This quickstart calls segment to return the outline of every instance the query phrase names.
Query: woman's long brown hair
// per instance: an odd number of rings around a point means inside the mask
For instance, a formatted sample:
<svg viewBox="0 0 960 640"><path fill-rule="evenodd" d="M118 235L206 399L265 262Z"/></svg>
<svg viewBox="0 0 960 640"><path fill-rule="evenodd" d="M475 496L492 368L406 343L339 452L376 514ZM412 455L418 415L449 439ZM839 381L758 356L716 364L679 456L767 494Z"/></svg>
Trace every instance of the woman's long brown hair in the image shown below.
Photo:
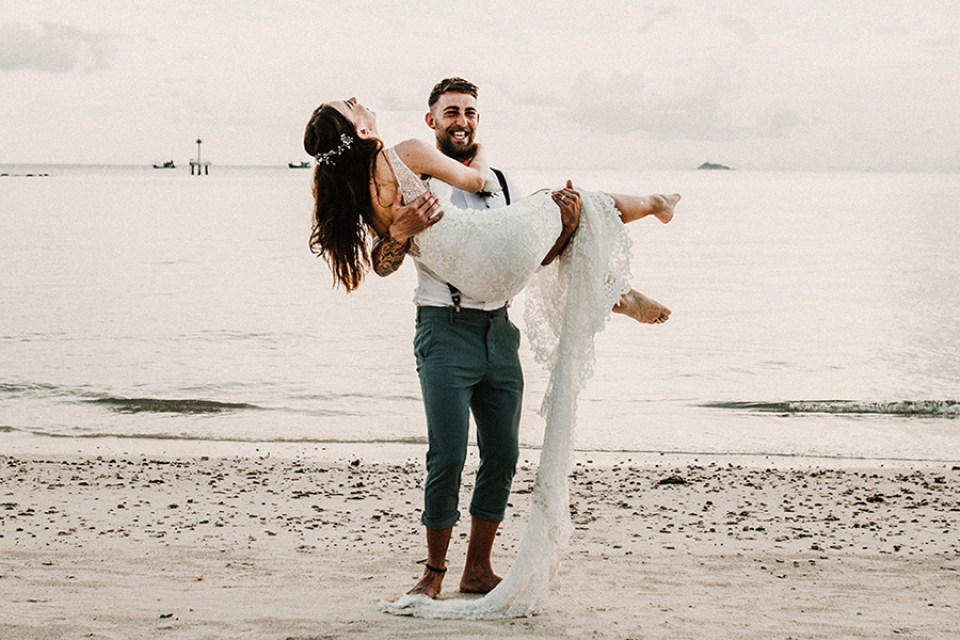
<svg viewBox="0 0 960 640"><path fill-rule="evenodd" d="M341 283L348 292L355 290L362 281L371 264L368 243L369 234L366 221L373 219L373 206L370 192L377 154L383 147L379 139L360 139L353 124L334 108L328 105L321 105L313 114L304 131L304 149L311 157L337 150L343 145L344 135L351 139L350 145L329 156L329 162L318 162L314 170L313 193L315 200L310 246L312 252L326 260L334 276L334 286Z"/></svg>

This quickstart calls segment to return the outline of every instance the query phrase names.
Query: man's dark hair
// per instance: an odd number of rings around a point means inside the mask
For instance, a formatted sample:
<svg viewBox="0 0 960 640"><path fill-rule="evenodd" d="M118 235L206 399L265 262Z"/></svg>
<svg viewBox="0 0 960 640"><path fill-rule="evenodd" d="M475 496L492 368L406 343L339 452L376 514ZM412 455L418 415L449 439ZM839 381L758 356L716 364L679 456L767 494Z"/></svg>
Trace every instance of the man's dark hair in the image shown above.
<svg viewBox="0 0 960 640"><path fill-rule="evenodd" d="M448 93L460 93L470 95L477 99L478 93L477 86L466 80L458 77L443 79L433 87L428 99L428 106L431 110L439 99L441 95Z"/></svg>

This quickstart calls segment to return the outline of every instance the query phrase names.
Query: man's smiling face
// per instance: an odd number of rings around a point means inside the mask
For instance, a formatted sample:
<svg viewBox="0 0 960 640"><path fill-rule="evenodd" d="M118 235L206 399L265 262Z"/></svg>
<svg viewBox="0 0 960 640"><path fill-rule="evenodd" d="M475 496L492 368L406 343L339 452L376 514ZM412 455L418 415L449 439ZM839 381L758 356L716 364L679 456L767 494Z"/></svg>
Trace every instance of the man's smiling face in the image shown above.
<svg viewBox="0 0 960 640"><path fill-rule="evenodd" d="M437 145L443 154L460 161L465 161L473 158L475 145L474 139L479 120L476 98L468 94L460 93L445 93L440 96L426 117L427 125L435 130Z"/></svg>

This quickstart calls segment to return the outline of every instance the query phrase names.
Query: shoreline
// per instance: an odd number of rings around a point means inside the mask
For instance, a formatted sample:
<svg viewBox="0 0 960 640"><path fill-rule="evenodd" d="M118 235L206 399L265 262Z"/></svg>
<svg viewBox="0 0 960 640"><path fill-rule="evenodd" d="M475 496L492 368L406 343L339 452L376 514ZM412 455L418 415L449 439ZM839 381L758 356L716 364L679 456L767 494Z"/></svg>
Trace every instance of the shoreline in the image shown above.
<svg viewBox="0 0 960 640"><path fill-rule="evenodd" d="M24 432L0 432L0 449L4 454L20 456L81 456L216 457L271 457L289 460L314 460L329 461L361 459L385 463L421 462L426 454L426 442L324 442L230 441L210 439L189 439L134 437L65 437L41 436ZM649 464L696 464L703 460L717 460L727 464L754 467L797 468L817 467L858 468L951 468L960 464L960 460L875 457L832 457L771 453L742 453L730 452L602 450L574 448L574 461L610 465L626 463ZM534 463L539 462L540 449L521 446L521 462ZM468 462L477 460L475 443L471 442L468 452Z"/></svg>
<svg viewBox="0 0 960 640"><path fill-rule="evenodd" d="M331 460L259 450L259 455L212 456L193 444L190 455L146 453L24 453L0 455L0 631L2 638L318 638L512 637L519 638L728 638L871 637L953 638L960 615L960 470L952 464L843 467L829 465L738 465L725 458L633 460L577 459L570 476L573 535L540 616L500 622L434 621L394 617L377 611L377 602L398 596L418 579L425 550L418 518L424 467L419 460L371 461L376 450L327 451ZM524 532L536 467L525 451L514 483L510 508L494 549L494 568L505 571ZM456 526L449 561L452 570L442 597L455 597L469 526ZM470 461L464 484L466 497L475 460Z"/></svg>

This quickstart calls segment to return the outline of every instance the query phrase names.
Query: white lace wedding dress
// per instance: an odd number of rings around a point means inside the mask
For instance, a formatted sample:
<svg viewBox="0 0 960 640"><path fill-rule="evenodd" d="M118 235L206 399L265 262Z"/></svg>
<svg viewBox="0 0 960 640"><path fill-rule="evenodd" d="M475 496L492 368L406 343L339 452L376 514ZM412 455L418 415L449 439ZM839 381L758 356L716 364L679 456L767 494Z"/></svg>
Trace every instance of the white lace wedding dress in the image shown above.
<svg viewBox="0 0 960 640"><path fill-rule="evenodd" d="M433 178L424 183L405 166L391 147L387 153L407 203L428 189L439 197L444 218L415 238L420 261L475 300L509 299L526 286L525 326L536 360L551 372L540 410L547 423L526 534L508 573L495 589L481 598L430 599L422 595L405 595L393 602L381 602L381 611L428 618L491 619L529 616L537 613L559 564L559 554L571 530L567 478L571 465L577 398L593 369L594 357L593 336L603 328L612 308L628 289L630 240L610 197L602 193L582 192L581 224L563 255L546 268L537 269L561 230L559 209L548 194L531 196L504 208L475 211L459 209L450 203L451 186Z"/></svg>

